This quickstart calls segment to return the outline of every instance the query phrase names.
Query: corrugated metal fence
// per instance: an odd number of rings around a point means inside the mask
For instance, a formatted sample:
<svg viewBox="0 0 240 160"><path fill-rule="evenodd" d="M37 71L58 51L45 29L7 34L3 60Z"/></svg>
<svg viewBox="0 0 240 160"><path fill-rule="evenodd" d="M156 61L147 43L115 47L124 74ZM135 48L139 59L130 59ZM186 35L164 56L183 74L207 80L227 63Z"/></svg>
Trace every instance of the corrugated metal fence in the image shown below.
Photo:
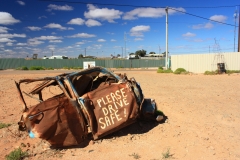
<svg viewBox="0 0 240 160"><path fill-rule="evenodd" d="M29 68L29 67L34 66L40 66L49 68L50 67L58 69L58 68L69 67L83 67L83 62L91 61L95 61L95 65L98 66L102 66L108 68L145 68L154 67L165 66L165 59L151 60L143 60L139 59L127 60L114 60L116 59L110 60L106 60L86 59L43 59L29 60L13 58L7 58L5 59L0 59L0 69L15 69L19 67L25 66Z"/></svg>
<svg viewBox="0 0 240 160"><path fill-rule="evenodd" d="M172 55L171 58L171 68L174 72L177 68L183 68L190 72L197 73L203 73L206 71L213 71L217 70L217 63L221 63L224 62L225 64L225 68L228 70L240 70L240 52L232 52L230 53L226 53L220 54L216 53L204 54L196 54L176 55Z"/></svg>

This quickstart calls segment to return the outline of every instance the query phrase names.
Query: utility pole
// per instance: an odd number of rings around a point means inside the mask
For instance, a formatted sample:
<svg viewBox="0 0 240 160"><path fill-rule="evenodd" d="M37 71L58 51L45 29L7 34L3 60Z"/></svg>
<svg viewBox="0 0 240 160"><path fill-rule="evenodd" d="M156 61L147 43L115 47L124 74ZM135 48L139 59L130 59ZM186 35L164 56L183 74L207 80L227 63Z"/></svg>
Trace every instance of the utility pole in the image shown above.
<svg viewBox="0 0 240 160"><path fill-rule="evenodd" d="M165 64L165 68L168 69L168 8L167 6L165 10L166 12L166 51Z"/></svg>
<svg viewBox="0 0 240 160"><path fill-rule="evenodd" d="M53 55L53 49L52 51L52 57Z"/></svg>
<svg viewBox="0 0 240 160"><path fill-rule="evenodd" d="M240 52L240 14L239 16L240 12L240 6L239 9L238 16L239 14L238 18L239 18L238 28L238 52Z"/></svg>
<svg viewBox="0 0 240 160"><path fill-rule="evenodd" d="M234 30L234 53L235 51L235 46L236 32L236 26L237 12L237 7L234 14L235 23Z"/></svg>
<svg viewBox="0 0 240 160"><path fill-rule="evenodd" d="M86 47L85 49L85 58L86 56Z"/></svg>

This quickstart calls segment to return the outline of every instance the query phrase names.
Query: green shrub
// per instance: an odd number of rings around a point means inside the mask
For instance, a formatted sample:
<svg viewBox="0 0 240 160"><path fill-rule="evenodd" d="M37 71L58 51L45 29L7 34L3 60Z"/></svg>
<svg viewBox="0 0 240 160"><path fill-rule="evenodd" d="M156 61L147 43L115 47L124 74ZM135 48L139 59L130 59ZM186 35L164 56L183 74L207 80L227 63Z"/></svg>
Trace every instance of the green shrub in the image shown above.
<svg viewBox="0 0 240 160"><path fill-rule="evenodd" d="M26 152L24 152L20 149L22 148L18 148L14 150L7 155L6 154L6 158L5 156L6 160L21 160L28 156L28 153Z"/></svg>
<svg viewBox="0 0 240 160"><path fill-rule="evenodd" d="M31 70L44 70L44 68L40 66L32 66L28 69Z"/></svg>
<svg viewBox="0 0 240 160"><path fill-rule="evenodd" d="M184 68L177 68L174 72L174 74L177 74L188 73Z"/></svg>
<svg viewBox="0 0 240 160"><path fill-rule="evenodd" d="M161 66L159 66L158 69L162 69L163 71L163 67Z"/></svg>
<svg viewBox="0 0 240 160"><path fill-rule="evenodd" d="M54 70L54 68L50 67L46 68L44 69L46 70Z"/></svg>
<svg viewBox="0 0 240 160"><path fill-rule="evenodd" d="M172 157L174 155L170 154L170 148L168 148L167 151L162 153L162 159L167 159Z"/></svg>
<svg viewBox="0 0 240 160"><path fill-rule="evenodd" d="M25 66L20 67L16 68L16 70L27 70L29 69Z"/></svg>
<svg viewBox="0 0 240 160"><path fill-rule="evenodd" d="M11 124L0 123L0 129L5 128L11 125Z"/></svg>
<svg viewBox="0 0 240 160"><path fill-rule="evenodd" d="M206 71L205 70L204 75L216 75L218 73L215 71Z"/></svg>
<svg viewBox="0 0 240 160"><path fill-rule="evenodd" d="M173 73L173 71L169 69L167 70L159 69L158 68L157 73Z"/></svg>
<svg viewBox="0 0 240 160"><path fill-rule="evenodd" d="M66 69L70 70L70 67L63 67L63 69Z"/></svg>
<svg viewBox="0 0 240 160"><path fill-rule="evenodd" d="M229 74L236 73L240 73L240 70L227 70L226 73Z"/></svg>
<svg viewBox="0 0 240 160"><path fill-rule="evenodd" d="M79 70L80 69L84 69L81 67L72 67L72 69Z"/></svg>

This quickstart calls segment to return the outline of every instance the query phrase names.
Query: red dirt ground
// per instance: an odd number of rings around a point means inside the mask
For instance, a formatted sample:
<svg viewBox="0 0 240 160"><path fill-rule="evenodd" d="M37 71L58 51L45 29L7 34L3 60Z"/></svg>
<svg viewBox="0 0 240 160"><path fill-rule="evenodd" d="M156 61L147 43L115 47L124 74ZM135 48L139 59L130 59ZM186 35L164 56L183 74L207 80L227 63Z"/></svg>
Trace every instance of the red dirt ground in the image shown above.
<svg viewBox="0 0 240 160"><path fill-rule="evenodd" d="M154 70L135 70L131 71L127 70L115 70L116 73L127 73L128 77L134 77L141 85L144 94L146 98L155 98L159 109L163 111L168 118L167 122L162 124L145 122L137 122L117 132L112 134L101 140L93 141L89 141L77 148L61 149L50 149L48 142L38 139L30 139L26 133L18 133L18 128L17 123L20 119L22 107L15 87L14 80L18 81L19 79L52 76L69 71L60 70L54 71L22 71L6 70L0 72L0 122L13 124L7 128L0 129L0 141L1 153L0 159L2 159L17 147L21 147L23 151L27 150L32 155L27 159L58 159L71 160L78 159L91 160L95 159L110 160L135 159L152 160L163 159L163 154L169 150L170 155L169 159L173 159L196 160L200 159L219 160L231 160L240 159L240 74L222 75L207 76L200 74L183 75L165 74L159 74Z"/></svg>

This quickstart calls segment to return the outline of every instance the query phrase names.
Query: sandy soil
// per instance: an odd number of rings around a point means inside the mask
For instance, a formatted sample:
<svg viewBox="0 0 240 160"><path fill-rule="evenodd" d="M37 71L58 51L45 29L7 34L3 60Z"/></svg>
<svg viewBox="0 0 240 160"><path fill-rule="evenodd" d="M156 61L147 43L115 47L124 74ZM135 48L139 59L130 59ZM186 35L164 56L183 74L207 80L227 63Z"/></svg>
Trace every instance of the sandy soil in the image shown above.
<svg viewBox="0 0 240 160"><path fill-rule="evenodd" d="M116 72L127 73L128 77L134 77L141 85L145 97L154 98L156 101L159 109L163 111L168 118L167 122L162 124L145 122L137 122L117 132L112 134L101 140L93 141L89 140L79 147L64 149L50 149L48 143L39 139L31 139L24 133L18 133L18 129L17 122L19 121L21 113L21 104L16 91L14 80L37 77L53 76L67 71L24 71L0 71L0 122L13 124L7 128L0 129L0 159L2 159L13 150L18 147L28 151L33 156L27 159L62 159L67 160L82 159L86 160L91 159L113 160L114 159L137 159L150 160L163 158L163 154L169 150L170 155L169 159L173 159L196 160L200 159L219 160L231 160L240 159L240 74L207 76L199 74L197 75L185 75L159 74L154 71L139 70L131 71L114 71Z"/></svg>

